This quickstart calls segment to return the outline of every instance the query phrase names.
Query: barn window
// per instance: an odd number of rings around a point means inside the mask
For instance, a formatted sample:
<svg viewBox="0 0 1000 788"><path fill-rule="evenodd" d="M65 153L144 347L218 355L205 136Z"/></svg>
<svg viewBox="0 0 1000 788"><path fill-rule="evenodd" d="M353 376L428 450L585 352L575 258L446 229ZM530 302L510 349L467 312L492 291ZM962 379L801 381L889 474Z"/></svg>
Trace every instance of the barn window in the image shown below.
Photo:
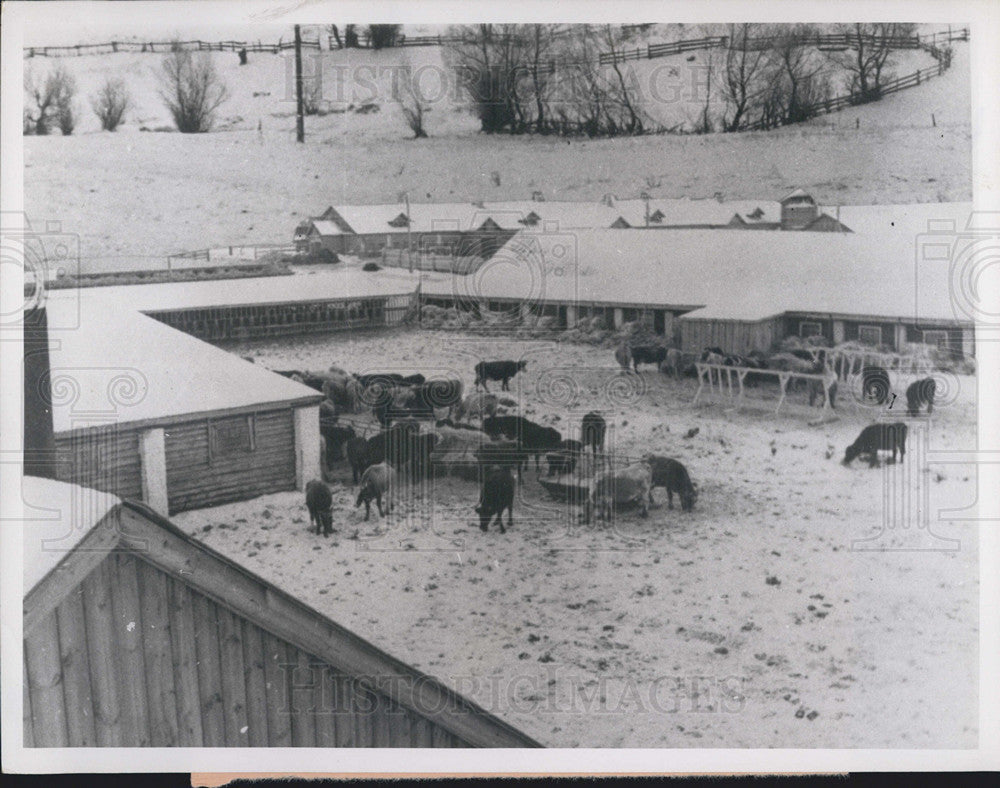
<svg viewBox="0 0 1000 788"><path fill-rule="evenodd" d="M941 349L948 349L949 343L949 339L948 332L944 330L923 330L923 342L929 345L933 345Z"/></svg>
<svg viewBox="0 0 1000 788"><path fill-rule="evenodd" d="M799 325L799 336L801 337L822 336L822 324L818 322L810 322L802 321Z"/></svg>
<svg viewBox="0 0 1000 788"><path fill-rule="evenodd" d="M255 420L253 414L244 416L220 420L209 420L208 424L209 432L209 461L237 454L253 451L255 447Z"/></svg>
<svg viewBox="0 0 1000 788"><path fill-rule="evenodd" d="M858 340L863 344L874 346L878 346L882 344L882 329L878 326L859 326L858 331Z"/></svg>

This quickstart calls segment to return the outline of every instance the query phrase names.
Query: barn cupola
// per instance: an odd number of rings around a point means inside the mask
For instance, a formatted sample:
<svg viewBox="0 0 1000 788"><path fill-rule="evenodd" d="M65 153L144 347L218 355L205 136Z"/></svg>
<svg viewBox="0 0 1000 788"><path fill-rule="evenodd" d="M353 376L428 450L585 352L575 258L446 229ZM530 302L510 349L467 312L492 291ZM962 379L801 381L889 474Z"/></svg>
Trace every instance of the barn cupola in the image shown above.
<svg viewBox="0 0 1000 788"><path fill-rule="evenodd" d="M804 230L817 218L818 208L814 199L801 189L797 189L781 200L781 230Z"/></svg>

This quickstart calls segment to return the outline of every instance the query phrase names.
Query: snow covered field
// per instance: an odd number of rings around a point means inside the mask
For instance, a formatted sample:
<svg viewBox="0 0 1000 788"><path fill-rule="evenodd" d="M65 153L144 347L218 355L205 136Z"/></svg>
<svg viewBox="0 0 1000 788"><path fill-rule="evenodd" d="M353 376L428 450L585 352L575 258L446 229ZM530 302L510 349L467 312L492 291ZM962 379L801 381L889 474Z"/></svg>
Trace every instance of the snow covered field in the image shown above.
<svg viewBox="0 0 1000 788"><path fill-rule="evenodd" d="M335 535L325 540L311 533L301 493L285 493L175 516L178 525L386 650L445 681L547 745L614 747L972 747L977 741L978 546L974 524L936 519L941 508L963 518L976 499L976 473L972 466L935 464L923 452L973 448L976 414L974 378L950 378L926 434L912 425L906 460L896 466L842 468L843 449L873 417L842 392L838 420L814 427L801 395L780 417L769 413L774 401L736 413L717 403L692 409L693 381L675 382L649 368L639 376L621 376L609 350L540 340L484 339L443 332L401 331L239 344L228 349L276 368L344 368L460 376L469 388L478 358L527 358L528 368L511 385L525 415L572 435L583 413L599 408L609 421L615 451L633 457L649 450L682 460L700 489L694 513L667 509L662 489L648 519L622 512L613 523L576 524L576 512L547 498L529 469L515 505L514 529L481 533L474 521L475 484L449 477L407 497L389 519L363 522L345 464L334 487ZM930 530L892 528L898 506L927 507Z"/></svg>
<svg viewBox="0 0 1000 788"><path fill-rule="evenodd" d="M794 187L804 187L824 205L958 201L971 200L971 137L967 44L956 42L954 66L941 77L878 102L775 131L739 134L671 135L596 140L493 136L478 134L475 118L446 95L427 114L428 139L414 141L391 97L392 70L405 60L416 70L427 65L430 81L441 61L438 48L375 52L325 53L328 97L332 79L346 67L351 87L328 115L306 119L307 144L296 145L287 57L257 54L242 69L233 53L213 54L233 97L221 109L218 131L203 135L137 131L170 125L154 86L161 55L116 54L59 59L78 79L82 101L106 75L125 77L132 86L137 106L118 133L102 133L84 102L79 130L72 136L25 137L25 208L32 221L59 220L63 231L80 235L82 272L164 266L165 254L230 245L289 243L296 223L334 203L392 202L407 190L412 201L521 200L538 190L549 200L599 200L606 194L635 198L642 190L661 197L709 197L719 191L728 199L778 199ZM678 102L659 103L657 110L681 118L698 113L689 84L699 63L680 58L676 82L681 89ZM924 52L900 52L899 74L927 66ZM54 59L32 58L25 64L41 70L52 66ZM672 58L639 63L642 70L669 66ZM674 96L665 82L657 95Z"/></svg>

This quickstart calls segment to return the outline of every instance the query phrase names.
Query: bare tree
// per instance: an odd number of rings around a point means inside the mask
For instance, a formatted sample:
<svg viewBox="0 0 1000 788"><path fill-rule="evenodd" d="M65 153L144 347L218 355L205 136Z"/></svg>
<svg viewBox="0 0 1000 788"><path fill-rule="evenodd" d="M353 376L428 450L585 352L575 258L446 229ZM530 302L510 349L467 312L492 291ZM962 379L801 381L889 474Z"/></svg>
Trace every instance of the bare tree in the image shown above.
<svg viewBox="0 0 1000 788"><path fill-rule="evenodd" d="M773 87L771 99L780 113L782 123L796 123L807 119L816 113L813 103L823 91L823 80L818 78L820 68L814 61L812 50L806 44L813 36L813 30L808 24L781 25L772 45L770 74Z"/></svg>
<svg viewBox="0 0 1000 788"><path fill-rule="evenodd" d="M765 50L752 46L752 40L757 34L755 25L746 23L738 25L729 25L728 46L720 72L720 88L726 107L722 120L724 131L733 132L745 126L749 115L753 112L766 89L763 78L767 62Z"/></svg>
<svg viewBox="0 0 1000 788"><path fill-rule="evenodd" d="M396 45L401 26L397 24L372 24L368 26L368 35L370 43L372 49L379 49L392 47Z"/></svg>
<svg viewBox="0 0 1000 788"><path fill-rule="evenodd" d="M217 109L228 97L228 90L216 73L213 61L208 53L201 53L196 57L191 52L175 48L163 58L160 76L160 94L172 116L179 131L183 133L201 133L211 130Z"/></svg>
<svg viewBox="0 0 1000 788"><path fill-rule="evenodd" d="M850 35L851 47L843 52L830 53L830 59L847 72L849 91L859 94L859 103L880 99L883 73L892 63L891 56L894 39L912 35L914 25L899 23L855 23L841 26L839 31Z"/></svg>
<svg viewBox="0 0 1000 788"><path fill-rule="evenodd" d="M113 132L122 123L125 113L131 105L131 98L126 85L122 79L107 78L103 84L90 98L91 107L101 123L102 129Z"/></svg>
<svg viewBox="0 0 1000 788"><path fill-rule="evenodd" d="M24 87L25 93L24 126L25 132L40 135L50 134L53 122L57 122L64 134L71 134L75 125L75 116L73 103L76 91L75 80L65 67L60 64L45 76L44 80L39 78L28 68L24 73Z"/></svg>

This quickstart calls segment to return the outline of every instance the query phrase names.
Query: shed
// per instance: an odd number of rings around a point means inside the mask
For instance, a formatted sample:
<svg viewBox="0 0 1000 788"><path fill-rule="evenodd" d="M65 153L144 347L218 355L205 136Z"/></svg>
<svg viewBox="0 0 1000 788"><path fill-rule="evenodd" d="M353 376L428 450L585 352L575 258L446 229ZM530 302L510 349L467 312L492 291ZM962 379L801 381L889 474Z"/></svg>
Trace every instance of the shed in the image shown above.
<svg viewBox="0 0 1000 788"><path fill-rule="evenodd" d="M57 470L60 479L129 498L143 500L164 514L304 487L306 482L319 476L319 393L121 305L112 309L103 298L75 292L51 299L48 308L55 325L71 325L67 312L76 314L74 329L49 331L49 376Z"/></svg>
<svg viewBox="0 0 1000 788"><path fill-rule="evenodd" d="M186 534L144 505L56 481L28 477L24 479L24 499L60 514L54 520L27 523L24 544L24 747L537 747L538 743L436 680L395 658Z"/></svg>

